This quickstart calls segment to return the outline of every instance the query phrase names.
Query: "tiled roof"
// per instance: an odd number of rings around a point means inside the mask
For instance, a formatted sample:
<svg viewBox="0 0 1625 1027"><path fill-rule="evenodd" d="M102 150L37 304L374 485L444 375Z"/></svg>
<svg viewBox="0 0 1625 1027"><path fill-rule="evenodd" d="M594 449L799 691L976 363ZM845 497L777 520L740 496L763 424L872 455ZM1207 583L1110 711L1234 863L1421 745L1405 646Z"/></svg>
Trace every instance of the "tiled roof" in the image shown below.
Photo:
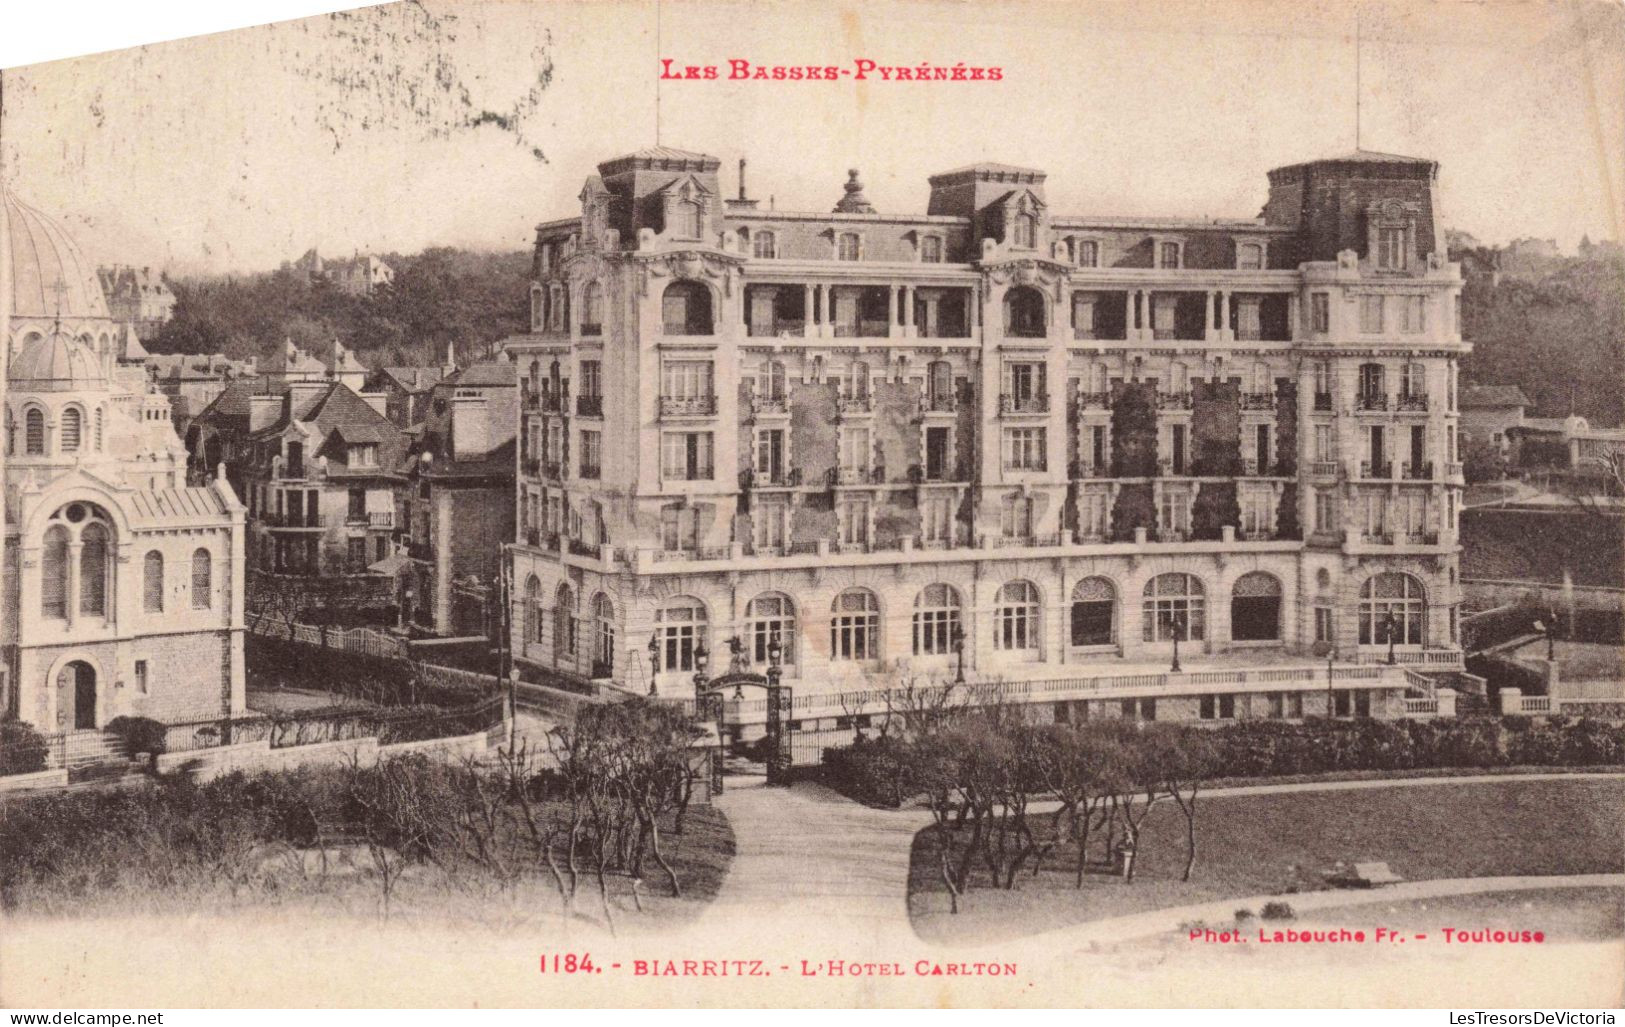
<svg viewBox="0 0 1625 1027"><path fill-rule="evenodd" d="M444 380L444 384L470 387L491 386L513 386L517 384L518 375L516 364L506 361L474 364L459 370Z"/></svg>
<svg viewBox="0 0 1625 1027"><path fill-rule="evenodd" d="M394 380L399 387L408 392L420 391L431 387L443 378L443 369L439 367L397 366L389 366L381 369L382 374Z"/></svg>
<svg viewBox="0 0 1625 1027"><path fill-rule="evenodd" d="M1474 408L1520 406L1528 407L1532 405L1530 401L1517 385L1472 385L1463 387L1460 404L1463 409Z"/></svg>
<svg viewBox="0 0 1625 1027"><path fill-rule="evenodd" d="M638 150L619 159L633 158L638 159L699 161L700 160L715 160L711 155L664 146L654 146Z"/></svg>
<svg viewBox="0 0 1625 1027"><path fill-rule="evenodd" d="M434 479L476 478L499 476L513 477L516 472L516 441L512 437L480 458L459 460L446 458L436 459L425 465L418 463L419 470L423 477Z"/></svg>
<svg viewBox="0 0 1625 1027"><path fill-rule="evenodd" d="M982 172L1002 174L1031 175L1045 177L1045 172L1039 169L998 162L977 162L947 170L930 177L935 178L941 178L975 172Z"/></svg>
<svg viewBox="0 0 1625 1027"><path fill-rule="evenodd" d="M130 502L139 518L146 520L157 520L175 518L211 516L224 514L226 510L219 494L211 487L179 487L146 491L138 491L130 494Z"/></svg>

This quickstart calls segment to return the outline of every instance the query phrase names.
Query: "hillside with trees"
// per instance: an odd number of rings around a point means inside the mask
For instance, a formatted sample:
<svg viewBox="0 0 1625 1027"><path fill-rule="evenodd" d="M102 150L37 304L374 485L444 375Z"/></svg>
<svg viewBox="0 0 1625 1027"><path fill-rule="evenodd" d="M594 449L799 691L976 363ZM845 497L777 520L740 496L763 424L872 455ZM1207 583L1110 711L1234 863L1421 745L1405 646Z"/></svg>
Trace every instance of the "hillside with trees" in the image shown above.
<svg viewBox="0 0 1625 1027"><path fill-rule="evenodd" d="M1518 384L1535 405L1534 416L1561 417L1573 411L1604 427L1625 424L1625 253L1617 244L1585 245L1578 257L1509 260L1507 250L1476 247L1452 252L1457 259L1470 252L1479 267L1499 268L1498 273L1468 274L1463 294L1463 335L1474 344L1474 352L1462 362L1463 378L1476 384Z"/></svg>
<svg viewBox="0 0 1625 1027"><path fill-rule="evenodd" d="M267 357L288 337L301 347L323 355L336 337L369 366L439 363L450 341L465 358L484 354L495 341L528 328L530 255L524 252L494 253L433 247L415 255L379 254L396 271L393 285L377 288L371 296L351 296L323 281L310 282L290 269L244 276L169 279L177 299L174 317L146 346L151 352L222 353L234 358Z"/></svg>

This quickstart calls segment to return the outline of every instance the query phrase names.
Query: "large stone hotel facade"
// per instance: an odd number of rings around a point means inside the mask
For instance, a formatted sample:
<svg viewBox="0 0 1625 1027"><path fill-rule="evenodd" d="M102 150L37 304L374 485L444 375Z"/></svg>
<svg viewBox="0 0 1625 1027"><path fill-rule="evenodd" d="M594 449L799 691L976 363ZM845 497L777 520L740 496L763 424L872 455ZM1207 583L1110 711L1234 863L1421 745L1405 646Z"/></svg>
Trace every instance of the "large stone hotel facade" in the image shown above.
<svg viewBox="0 0 1625 1027"><path fill-rule="evenodd" d="M1234 221L1070 216L1050 209L1042 171L987 162L932 176L926 214L877 213L853 170L831 214L768 210L744 196L724 198L715 157L660 146L602 163L581 191L581 216L538 226L530 333L508 341L523 386L517 544L513 549L513 650L521 664L671 696L691 695L698 648L724 655L735 638L758 670L776 637L797 696L953 677L1076 690L1075 716L1210 717L1399 712L1406 689L1459 671L1457 519L1463 482L1456 441L1460 271L1445 258L1434 161L1364 151L1271 170L1261 217ZM1177 639L1185 676L1166 676ZM1327 659L1350 670L1333 685Z"/></svg>

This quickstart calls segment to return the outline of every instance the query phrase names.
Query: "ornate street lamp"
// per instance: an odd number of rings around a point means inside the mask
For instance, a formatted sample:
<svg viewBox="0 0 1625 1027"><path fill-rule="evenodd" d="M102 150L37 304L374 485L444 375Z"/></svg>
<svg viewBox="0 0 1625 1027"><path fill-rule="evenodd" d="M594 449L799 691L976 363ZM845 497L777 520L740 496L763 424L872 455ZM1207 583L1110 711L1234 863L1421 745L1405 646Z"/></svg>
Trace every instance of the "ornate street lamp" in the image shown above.
<svg viewBox="0 0 1625 1027"><path fill-rule="evenodd" d="M1398 621L1391 609L1385 613L1382 623L1388 646L1388 652L1387 663L1394 666L1397 662L1396 651Z"/></svg>
<svg viewBox="0 0 1625 1027"><path fill-rule="evenodd" d="M656 681L659 670L659 656L660 648L658 638L658 632L653 632L648 645L648 649L651 669L651 673L648 694L651 698L657 694Z"/></svg>
<svg viewBox="0 0 1625 1027"><path fill-rule="evenodd" d="M1172 635L1173 649L1170 673L1181 673L1181 666L1179 655L1179 644L1186 625L1185 617L1177 613L1170 613L1167 618L1167 624Z"/></svg>
<svg viewBox="0 0 1625 1027"><path fill-rule="evenodd" d="M964 662L965 634L956 619L951 633L950 643L957 656L956 684L965 684Z"/></svg>
<svg viewBox="0 0 1625 1027"><path fill-rule="evenodd" d="M741 673L748 664L748 659L745 655L745 643L735 634L729 638L726 643L730 651L730 673ZM740 679L736 683L734 698L737 701L744 699L742 687L744 680Z"/></svg>
<svg viewBox="0 0 1625 1027"><path fill-rule="evenodd" d="M696 669L694 676L694 681L697 692L702 691L708 681L707 672L709 660L709 652L702 639L697 645L693 653L693 662Z"/></svg>
<svg viewBox="0 0 1625 1027"><path fill-rule="evenodd" d="M769 664L767 671L768 680L770 685L777 685L782 672L782 663L783 647L778 637L774 635L770 640L767 647L767 653Z"/></svg>

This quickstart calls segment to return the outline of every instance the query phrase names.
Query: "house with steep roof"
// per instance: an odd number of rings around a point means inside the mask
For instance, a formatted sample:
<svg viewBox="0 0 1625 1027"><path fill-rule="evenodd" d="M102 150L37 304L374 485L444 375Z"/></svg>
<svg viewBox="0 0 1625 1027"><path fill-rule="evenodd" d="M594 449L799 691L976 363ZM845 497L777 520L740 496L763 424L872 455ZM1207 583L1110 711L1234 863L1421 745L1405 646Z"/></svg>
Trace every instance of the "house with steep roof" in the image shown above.
<svg viewBox="0 0 1625 1027"><path fill-rule="evenodd" d="M399 495L406 481L399 471L406 448L406 436L374 405L340 382L293 381L283 390L247 394L248 432L240 442L235 473L241 478L249 513L252 567L262 572L314 576L365 573L369 565L392 555ZM233 396L232 407L244 397Z"/></svg>
<svg viewBox="0 0 1625 1027"><path fill-rule="evenodd" d="M501 610L497 603L497 584L503 561L503 545L514 538L519 404L517 369L511 362L479 363L454 372L431 387L423 420L410 431L413 437L404 469L409 481L404 506L411 562L406 616L415 626L442 635L500 637Z"/></svg>

